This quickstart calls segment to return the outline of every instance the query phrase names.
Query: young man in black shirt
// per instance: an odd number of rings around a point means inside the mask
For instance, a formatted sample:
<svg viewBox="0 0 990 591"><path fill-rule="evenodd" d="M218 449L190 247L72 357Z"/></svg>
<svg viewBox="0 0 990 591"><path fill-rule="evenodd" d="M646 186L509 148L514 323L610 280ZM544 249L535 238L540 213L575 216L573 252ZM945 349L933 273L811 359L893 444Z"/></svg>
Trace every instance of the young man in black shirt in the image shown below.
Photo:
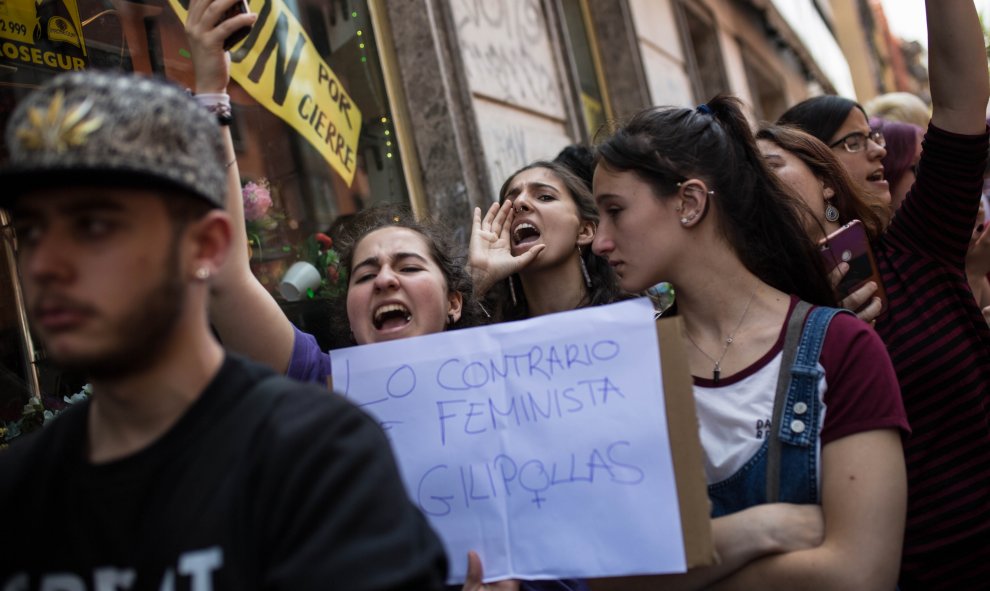
<svg viewBox="0 0 990 591"><path fill-rule="evenodd" d="M438 540L404 493L387 441L375 423L347 402L316 387L295 383L223 350L210 331L207 314L210 278L224 261L232 229L222 206L225 189L224 158L215 119L178 88L149 79L100 73L75 73L58 77L24 99L10 119L6 139L12 160L0 172L0 206L10 210L19 270L29 316L50 357L63 366L86 372L94 388L91 400L73 406L43 430L0 453L0 523L7 534L0 560L0 589L306 590L441 589L447 566Z"/></svg>

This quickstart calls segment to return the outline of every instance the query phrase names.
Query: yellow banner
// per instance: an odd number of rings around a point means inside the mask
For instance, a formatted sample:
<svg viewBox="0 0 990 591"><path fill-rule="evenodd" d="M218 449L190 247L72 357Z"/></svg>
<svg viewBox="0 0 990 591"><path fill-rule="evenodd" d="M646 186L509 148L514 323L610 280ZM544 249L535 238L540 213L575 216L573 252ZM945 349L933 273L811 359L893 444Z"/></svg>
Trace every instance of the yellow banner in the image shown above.
<svg viewBox="0 0 990 591"><path fill-rule="evenodd" d="M76 0L0 0L0 61L5 60L57 70L81 70L86 68L86 48Z"/></svg>
<svg viewBox="0 0 990 591"><path fill-rule="evenodd" d="M259 16L249 36L231 51L231 76L256 100L295 129L320 152L329 164L350 186L355 173L357 148L362 119L361 113L334 73L317 52L312 42L296 18L282 0L250 0L249 7ZM168 0L182 21L186 20L188 0Z"/></svg>

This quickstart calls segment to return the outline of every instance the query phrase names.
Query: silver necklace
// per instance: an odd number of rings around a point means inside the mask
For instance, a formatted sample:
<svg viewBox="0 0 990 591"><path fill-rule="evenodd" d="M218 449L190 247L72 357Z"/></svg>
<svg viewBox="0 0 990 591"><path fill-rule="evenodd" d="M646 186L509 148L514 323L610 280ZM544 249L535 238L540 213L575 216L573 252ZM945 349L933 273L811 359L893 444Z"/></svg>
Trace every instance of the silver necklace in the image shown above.
<svg viewBox="0 0 990 591"><path fill-rule="evenodd" d="M717 385L720 379L720 365L726 354L729 347L733 342L736 334L741 327L755 298L757 290L754 290L736 326L726 339L722 349L721 353L717 359L708 354L705 350L700 347L686 328L684 332L692 344L706 357L713 362L713 382Z"/></svg>

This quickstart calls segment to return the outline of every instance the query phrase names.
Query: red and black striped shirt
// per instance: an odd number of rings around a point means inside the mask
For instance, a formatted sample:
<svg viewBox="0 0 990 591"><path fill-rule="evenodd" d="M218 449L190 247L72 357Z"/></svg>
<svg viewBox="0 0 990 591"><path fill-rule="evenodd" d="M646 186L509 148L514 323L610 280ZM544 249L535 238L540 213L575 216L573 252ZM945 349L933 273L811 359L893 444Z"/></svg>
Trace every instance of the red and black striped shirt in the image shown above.
<svg viewBox="0 0 990 591"><path fill-rule="evenodd" d="M930 126L924 140L917 180L877 246L877 260L890 302L888 313L877 321L876 330L886 344L897 375L913 435L905 443L909 488L908 512L902 570L902 586L915 584L922 588L968 588L967 581L987 582L990 571L990 451L990 332L967 283L964 264L979 205L989 136L960 136Z"/></svg>

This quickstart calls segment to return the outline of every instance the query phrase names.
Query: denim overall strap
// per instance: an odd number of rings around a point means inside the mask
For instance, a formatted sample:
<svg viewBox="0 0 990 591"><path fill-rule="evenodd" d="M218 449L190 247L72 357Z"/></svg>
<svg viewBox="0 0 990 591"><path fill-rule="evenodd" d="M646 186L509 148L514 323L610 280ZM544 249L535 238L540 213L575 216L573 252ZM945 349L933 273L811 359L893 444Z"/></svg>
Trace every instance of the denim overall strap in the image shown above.
<svg viewBox="0 0 990 591"><path fill-rule="evenodd" d="M708 486L712 517L727 515L756 505L774 501L801 504L814 504L819 502L818 480L820 419L822 410L818 387L823 371L817 363L829 322L839 310L827 308L815 308L808 314L806 305L798 302L791 316L797 324L797 345L791 345L793 362L786 363L781 359L780 376L787 386L775 399L774 406L780 405L779 415L772 418L768 433L759 450L738 470L726 479ZM773 492L768 490L770 440L776 440L779 447L779 457L772 462L779 477L779 485L773 486Z"/></svg>
<svg viewBox="0 0 990 591"><path fill-rule="evenodd" d="M782 350L782 354L776 389L772 414L771 425L775 427L779 424L783 408L791 383L791 372L785 370L794 366L794 360L808 311L811 309L811 304L799 299L789 317ZM780 467L780 442L776 428L771 428L768 438L766 481L766 502L777 502L779 491Z"/></svg>
<svg viewBox="0 0 990 591"><path fill-rule="evenodd" d="M789 382L786 396L779 396L783 389L779 383L771 425L766 476L766 502L777 502L781 497L780 476L782 467L785 463L794 470L799 464L807 467L807 487L801 492L795 491L787 496L803 494L817 503L817 460L816 453L818 441L820 418L822 409L818 394L818 385L823 373L818 363L826 332L832 318L842 309L818 307L812 310L806 321L791 362L787 357L787 341L781 366L780 380ZM804 302L798 302L792 315L791 324L802 317L810 305ZM797 462L792 458L786 462L781 458L784 453L808 457L809 462ZM799 449L808 449L812 455L808 456Z"/></svg>

